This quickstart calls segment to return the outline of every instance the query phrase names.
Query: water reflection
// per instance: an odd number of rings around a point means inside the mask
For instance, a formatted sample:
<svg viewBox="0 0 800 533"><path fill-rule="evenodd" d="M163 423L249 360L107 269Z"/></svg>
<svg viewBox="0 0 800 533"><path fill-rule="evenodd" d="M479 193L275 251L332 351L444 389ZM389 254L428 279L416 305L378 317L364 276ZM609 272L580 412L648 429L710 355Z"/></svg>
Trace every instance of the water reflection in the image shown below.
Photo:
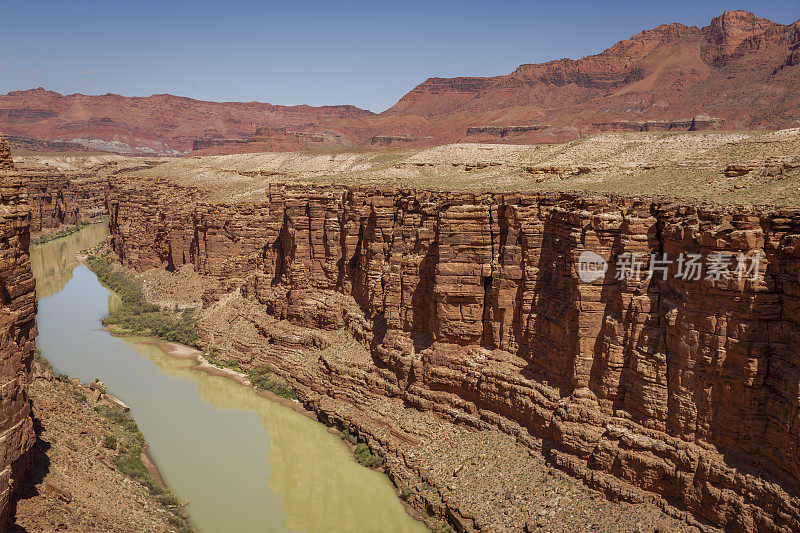
<svg viewBox="0 0 800 533"><path fill-rule="evenodd" d="M41 299L58 293L72 277L72 272L78 263L76 255L91 245L105 239L110 234L107 223L103 222L87 226L76 233L44 244L31 246L30 253L33 273L36 280L37 297Z"/></svg>

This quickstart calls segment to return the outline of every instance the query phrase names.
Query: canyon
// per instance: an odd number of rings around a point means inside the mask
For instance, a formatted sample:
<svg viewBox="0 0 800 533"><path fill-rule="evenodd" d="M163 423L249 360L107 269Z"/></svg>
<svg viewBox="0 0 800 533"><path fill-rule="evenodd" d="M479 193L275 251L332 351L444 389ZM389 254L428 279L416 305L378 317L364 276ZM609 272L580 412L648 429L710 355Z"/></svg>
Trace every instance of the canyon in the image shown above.
<svg viewBox="0 0 800 533"><path fill-rule="evenodd" d="M612 169L576 173L570 177L489 191L475 184L452 188L461 176L490 176L498 169L523 180L532 155L518 156L514 173L508 150L488 145L468 166L459 167L457 155L473 146L415 152L388 167L439 176L436 164L448 165L452 181L432 186L418 173L407 174L402 184L376 188L374 179L387 171L361 154L232 156L166 163L142 171L110 176L106 193L113 249L122 264L139 272L192 270L203 279L202 343L245 368L267 365L292 383L304 403L323 419L355 428L388 457L390 473L401 480L427 479L414 459L422 430L409 422L421 411L481 432L498 431L613 498L654 505L697 526L737 531L795 531L800 525L796 440L798 304L797 237L800 232L800 211L794 206L781 207L612 193L570 192L577 184L596 185L602 174L609 183L625 165L605 157ZM614 266L625 253L709 256L719 252L765 258L756 278L680 280L673 264L664 279L617 279ZM725 181L734 153L751 178L773 165L789 168L781 179L796 185L797 131L754 135L731 150L729 135L718 134L725 156L711 164L714 142L706 138L705 162ZM461 530L511 530L531 519L531 509L508 511L517 519L508 522L444 486L422 504ZM694 153L697 135L654 135L660 146L636 164L639 172L676 170L667 141ZM610 264L607 274L593 281L582 281L577 266L583 251L593 251ZM590 163L580 144L554 149ZM630 164L636 152L630 149L623 158Z"/></svg>
<svg viewBox="0 0 800 533"><path fill-rule="evenodd" d="M52 472L65 472L77 456L111 484L127 479L109 462L111 451L93 452L109 428L74 393L91 389L53 375L34 362L37 300L29 249L31 240L108 217L98 250L114 261L112 268L141 283L145 300L168 309L195 309L199 365L253 387L247 372L265 370L284 381L310 416L380 455L394 491L432 528L461 531L664 531L800 531L800 198L800 21L785 26L743 11L731 11L700 28L675 23L646 30L595 55L521 66L506 76L427 79L381 114L346 105L320 107L201 101L167 95L144 97L64 95L39 88L0 95L0 130L13 136L11 145L0 137L2 326L0 333L0 532L17 513L21 487L36 493L36 460L51 443ZM55 491L22 505L19 524L56 526L49 504L84 528L94 522ZM153 521L152 530L169 530L139 485L122 494L103 493L121 509L134 501ZM710 268L714 257L729 258L724 276L684 277L687 256ZM625 272L625 258L673 260L660 271L639 277ZM72 415L83 417L89 433L68 427ZM587 278L585 256L604 267ZM91 503L93 491L84 484L76 496ZM96 300L104 311L105 291Z"/></svg>
<svg viewBox="0 0 800 533"><path fill-rule="evenodd" d="M645 30L592 56L521 65L511 74L488 77L429 78L404 95L394 106L378 114L351 106L311 107L229 102L206 102L169 95L130 98L117 95L62 95L42 88L0 95L0 132L47 141L68 142L90 149L142 155L178 155L196 147L201 155L271 151L291 151L348 145L393 147L432 146L456 142L485 142L515 144L564 142L602 131L677 131L779 129L800 125L800 78L800 20L785 26L744 11L727 11L702 28L673 22Z"/></svg>
<svg viewBox="0 0 800 533"><path fill-rule="evenodd" d="M0 338L0 531L130 531L169 532L184 524L181 512L169 510L153 496L154 490L132 480L119 466L115 439L112 446L108 439L125 430L95 409L99 404L114 405L109 396L97 391L98 384L85 385L63 374L57 376L34 342L41 339L37 315L41 310L39 299L63 288L67 280L56 275L70 275L78 260L69 254L43 265L40 247L31 258L31 227L40 238L51 230L73 227L105 212L102 185L98 176L87 178L94 183L89 186L79 180L88 176L78 172L68 175L25 162L18 166L10 156L9 144L0 137L0 180L2 184L2 300L2 334ZM86 169L94 163L84 161ZM60 249L63 242L53 244Z"/></svg>
<svg viewBox="0 0 800 533"><path fill-rule="evenodd" d="M195 298L175 305L198 305L201 346L221 360L247 370L266 367L292 385L302 403L323 422L356 433L386 460L385 470L399 490L409 490L408 503L460 531L503 531L581 527L587 519L614 528L610 515L585 513L592 488L618 503L608 512L631 513L669 530L792 531L800 527L796 421L798 370L798 270L800 132L605 133L557 146L456 145L394 152L270 153L175 159L51 155L19 156L12 174L29 187L31 223L41 231L104 215L110 216L110 247L122 265L140 274L152 299ZM710 256L718 252L764 257L755 278L681 280L673 264L664 278L618 279L614 266L626 253ZM25 381L16 380L16 417L22 421L15 458L30 445ZM585 282L580 276L579 257L590 250L609 262L605 276ZM9 352L24 374L31 357L16 343ZM655 186L670 197L652 196Z"/></svg>
<svg viewBox="0 0 800 533"><path fill-rule="evenodd" d="M192 194L162 185L111 181L109 199L114 248L124 264L141 269L192 264L198 272L241 290L241 296L265 307L274 321L255 315L252 325L264 336L261 343L239 345L242 359L286 368L287 374L315 390L351 397L386 395L477 428L496 426L521 441L545 440L553 463L616 496L676 505L721 528L752 531L797 529L796 412L798 322L791 310L797 308L796 238L800 225L800 211L723 208L631 198L579 197L567 194L457 194L353 188L271 187L266 202L249 204L208 204ZM665 282L621 283L610 275L596 283L580 283L575 272L578 253L592 249L611 261L624 252L762 252L769 265L758 280L745 283L701 281L694 285L677 280L672 272ZM325 348L326 340L279 326L279 320L318 330L344 329L371 349L356 369L321 356L305 361L313 367L294 366L283 350ZM180 203L167 205L152 200L180 196Z"/></svg>

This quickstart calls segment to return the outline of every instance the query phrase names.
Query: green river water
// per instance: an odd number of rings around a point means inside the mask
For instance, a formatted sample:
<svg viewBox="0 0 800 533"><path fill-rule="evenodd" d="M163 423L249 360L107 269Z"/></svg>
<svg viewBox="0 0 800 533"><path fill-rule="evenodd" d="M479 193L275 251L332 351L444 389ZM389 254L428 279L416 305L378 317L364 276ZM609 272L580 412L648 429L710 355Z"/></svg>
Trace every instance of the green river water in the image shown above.
<svg viewBox="0 0 800 533"><path fill-rule="evenodd" d="M180 499L188 499L192 524L200 533L227 532L422 532L428 529L407 514L387 478L356 463L346 445L321 424L286 407L265 399L227 379L192 370L190 361L169 358L158 346L109 335L99 323L117 299L99 283L91 271L77 262L74 254L109 235L105 224L95 224L67 237L31 248L31 257L39 299L37 344L56 370L89 383L99 376L113 394L128 404L150 446L150 452L164 479Z"/></svg>

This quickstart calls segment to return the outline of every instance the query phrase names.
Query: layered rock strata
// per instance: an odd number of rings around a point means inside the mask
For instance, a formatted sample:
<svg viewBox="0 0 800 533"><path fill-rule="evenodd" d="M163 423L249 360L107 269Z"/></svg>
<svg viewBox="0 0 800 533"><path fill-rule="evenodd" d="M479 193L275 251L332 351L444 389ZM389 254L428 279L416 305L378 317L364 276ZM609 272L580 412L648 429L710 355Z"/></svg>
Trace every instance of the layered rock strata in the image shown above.
<svg viewBox="0 0 800 533"><path fill-rule="evenodd" d="M475 428L497 428L534 448L542 448L552 463L617 497L687 510L701 521L733 531L800 530L800 476L797 446L800 398L800 210L732 207L614 196L583 196L565 193L449 193L429 191L271 185L265 200L230 204L208 201L203 190L174 185L170 180L111 178L107 194L114 248L124 264L139 270L192 264L198 273L220 279L220 286L205 295L209 305L227 291L237 291L276 318L319 330L345 329L369 348L370 362L355 369L327 368L327 373L354 389L347 396L383 395ZM681 279L676 261L661 275L637 279L617 275L619 258L699 254L706 259L720 252L761 257L760 267L748 277ZM305 339L262 323L263 345L243 347L249 363L292 358L291 351L273 346L316 346L313 334ZM611 264L603 276L586 282L581 277L579 257L590 250Z"/></svg>
<svg viewBox="0 0 800 533"><path fill-rule="evenodd" d="M256 129L255 133L247 139L212 139L194 140L192 148L192 152L207 155L218 153L279 152L302 150L316 148L338 148L352 145L351 141L343 134L331 131L317 132L291 131L284 127L261 127Z"/></svg>
<svg viewBox="0 0 800 533"><path fill-rule="evenodd" d="M467 128L466 134L469 136L474 135L486 134L496 136L503 138L508 134L523 133L545 129L550 126L535 124L533 125L501 126L475 126Z"/></svg>
<svg viewBox="0 0 800 533"><path fill-rule="evenodd" d="M28 171L23 174L27 180L31 217L31 232L37 232L66 225L73 225L79 222L93 219L105 213L104 195L105 179L90 175L37 171Z"/></svg>
<svg viewBox="0 0 800 533"><path fill-rule="evenodd" d="M724 124L724 119L705 115L700 115L690 118L675 120L624 121L617 121L597 123L592 124L593 128L599 131L634 131L638 132L659 131L672 131L676 130L691 131L699 131L716 130L721 129Z"/></svg>
<svg viewBox="0 0 800 533"><path fill-rule="evenodd" d="M24 179L12 172L13 164L5 147L5 141L0 138L0 170L0 212L0 298L2 305L0 312L0 531L4 531L8 517L11 494L18 484L26 466L26 453L34 441L33 425L28 391L36 332L35 315L36 310L35 283L31 270L28 251L29 240L29 211Z"/></svg>

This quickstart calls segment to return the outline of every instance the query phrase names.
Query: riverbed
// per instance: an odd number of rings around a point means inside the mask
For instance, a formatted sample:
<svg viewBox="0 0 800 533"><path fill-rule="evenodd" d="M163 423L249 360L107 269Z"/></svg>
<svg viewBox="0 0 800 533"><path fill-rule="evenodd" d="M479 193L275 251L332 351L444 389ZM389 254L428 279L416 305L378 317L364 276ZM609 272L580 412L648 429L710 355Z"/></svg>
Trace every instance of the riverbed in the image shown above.
<svg viewBox="0 0 800 533"><path fill-rule="evenodd" d="M149 452L165 481L181 500L188 499L192 525L201 533L306 531L311 532L422 532L428 529L409 515L395 493L390 481L382 474L359 465L341 439L319 423L290 408L262 397L229 379L194 370L192 361L170 358L158 345L138 339L114 337L102 328L100 321L117 302L116 297L100 285L93 273L77 261L75 254L109 235L105 224L95 224L67 237L32 247L31 256L39 300L37 345L53 365L56 373L64 373L89 383L99 376L111 392L128 404L150 446Z"/></svg>

